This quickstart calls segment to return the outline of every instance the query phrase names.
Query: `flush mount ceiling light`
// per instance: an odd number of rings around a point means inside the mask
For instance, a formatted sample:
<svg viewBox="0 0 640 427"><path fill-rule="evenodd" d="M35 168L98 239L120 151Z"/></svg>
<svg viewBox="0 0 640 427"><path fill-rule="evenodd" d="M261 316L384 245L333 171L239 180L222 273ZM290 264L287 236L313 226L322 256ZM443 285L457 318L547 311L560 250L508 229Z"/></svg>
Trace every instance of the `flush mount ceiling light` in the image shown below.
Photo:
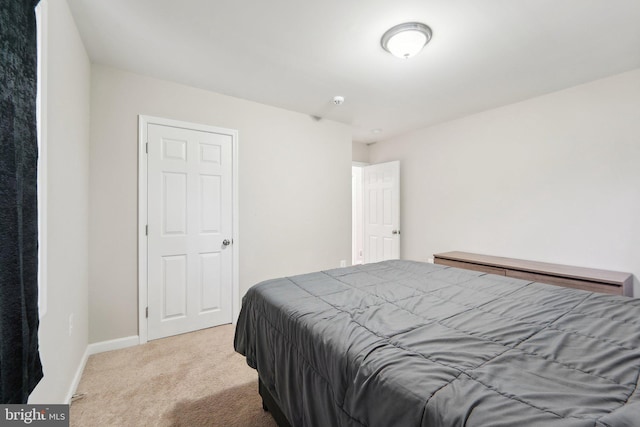
<svg viewBox="0 0 640 427"><path fill-rule="evenodd" d="M422 49L430 40L432 36L432 31L427 25L416 22L410 22L397 25L391 28L385 32L381 39L381 44L384 49L393 55L400 58L407 59L419 53Z"/></svg>

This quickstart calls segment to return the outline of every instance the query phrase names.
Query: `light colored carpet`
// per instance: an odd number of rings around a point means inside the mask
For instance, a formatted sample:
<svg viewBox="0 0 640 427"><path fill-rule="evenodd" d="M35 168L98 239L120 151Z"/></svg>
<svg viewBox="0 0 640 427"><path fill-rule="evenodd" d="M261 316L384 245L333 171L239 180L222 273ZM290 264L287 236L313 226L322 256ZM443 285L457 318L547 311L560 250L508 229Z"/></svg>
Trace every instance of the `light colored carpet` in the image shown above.
<svg viewBox="0 0 640 427"><path fill-rule="evenodd" d="M85 398L75 401L71 406L70 423L73 427L114 426L173 426L276 427L275 423L268 412L264 412L258 392L257 373L247 365L244 357L234 352L233 345L234 327L229 324L213 328L153 341L143 345L94 355L89 358L77 392L86 394Z"/></svg>

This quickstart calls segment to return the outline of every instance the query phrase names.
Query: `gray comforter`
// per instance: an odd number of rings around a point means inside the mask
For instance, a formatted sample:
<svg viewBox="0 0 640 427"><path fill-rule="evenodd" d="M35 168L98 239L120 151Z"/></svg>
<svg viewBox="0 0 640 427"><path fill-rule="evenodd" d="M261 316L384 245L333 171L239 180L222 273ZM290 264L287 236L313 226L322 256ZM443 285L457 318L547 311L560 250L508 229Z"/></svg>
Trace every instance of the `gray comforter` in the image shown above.
<svg viewBox="0 0 640 427"><path fill-rule="evenodd" d="M380 263L339 269L262 282L249 290L244 299L236 330L235 347L257 371L293 426L617 426L640 426L640 300L593 293L430 264L405 261L388 261Z"/></svg>

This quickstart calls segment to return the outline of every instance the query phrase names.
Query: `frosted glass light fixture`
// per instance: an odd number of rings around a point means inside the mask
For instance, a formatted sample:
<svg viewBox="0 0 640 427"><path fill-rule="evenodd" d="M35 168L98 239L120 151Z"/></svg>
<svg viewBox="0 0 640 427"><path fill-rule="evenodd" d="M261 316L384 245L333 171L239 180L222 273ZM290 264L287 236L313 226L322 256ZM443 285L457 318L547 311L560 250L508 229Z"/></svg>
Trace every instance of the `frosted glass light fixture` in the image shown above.
<svg viewBox="0 0 640 427"><path fill-rule="evenodd" d="M381 44L384 49L393 55L400 58L407 59L419 53L422 49L430 40L432 36L432 31L427 25L416 22L410 22L397 25L391 28L385 32L381 39Z"/></svg>

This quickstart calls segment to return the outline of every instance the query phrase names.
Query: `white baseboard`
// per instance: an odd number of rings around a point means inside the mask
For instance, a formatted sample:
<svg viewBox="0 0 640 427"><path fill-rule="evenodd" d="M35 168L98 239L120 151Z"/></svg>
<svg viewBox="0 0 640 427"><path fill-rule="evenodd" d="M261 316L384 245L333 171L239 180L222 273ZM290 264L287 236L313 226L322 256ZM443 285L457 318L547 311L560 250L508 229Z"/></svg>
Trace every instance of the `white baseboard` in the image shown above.
<svg viewBox="0 0 640 427"><path fill-rule="evenodd" d="M108 351L121 349L138 345L139 343L139 336L131 336L118 339L89 344L86 349L74 376L72 383L65 399L65 404L70 404L73 396L76 392L88 359L90 355L96 354Z"/></svg>
<svg viewBox="0 0 640 427"><path fill-rule="evenodd" d="M140 344L139 336L130 336L117 339L95 343L88 345L88 349L89 355L97 354L103 352L121 349L138 345Z"/></svg>
<svg viewBox="0 0 640 427"><path fill-rule="evenodd" d="M87 361L89 356L89 346L85 350L85 351L78 367L75 374L66 397L64 403L70 404L72 397L75 393L77 389L79 384Z"/></svg>

